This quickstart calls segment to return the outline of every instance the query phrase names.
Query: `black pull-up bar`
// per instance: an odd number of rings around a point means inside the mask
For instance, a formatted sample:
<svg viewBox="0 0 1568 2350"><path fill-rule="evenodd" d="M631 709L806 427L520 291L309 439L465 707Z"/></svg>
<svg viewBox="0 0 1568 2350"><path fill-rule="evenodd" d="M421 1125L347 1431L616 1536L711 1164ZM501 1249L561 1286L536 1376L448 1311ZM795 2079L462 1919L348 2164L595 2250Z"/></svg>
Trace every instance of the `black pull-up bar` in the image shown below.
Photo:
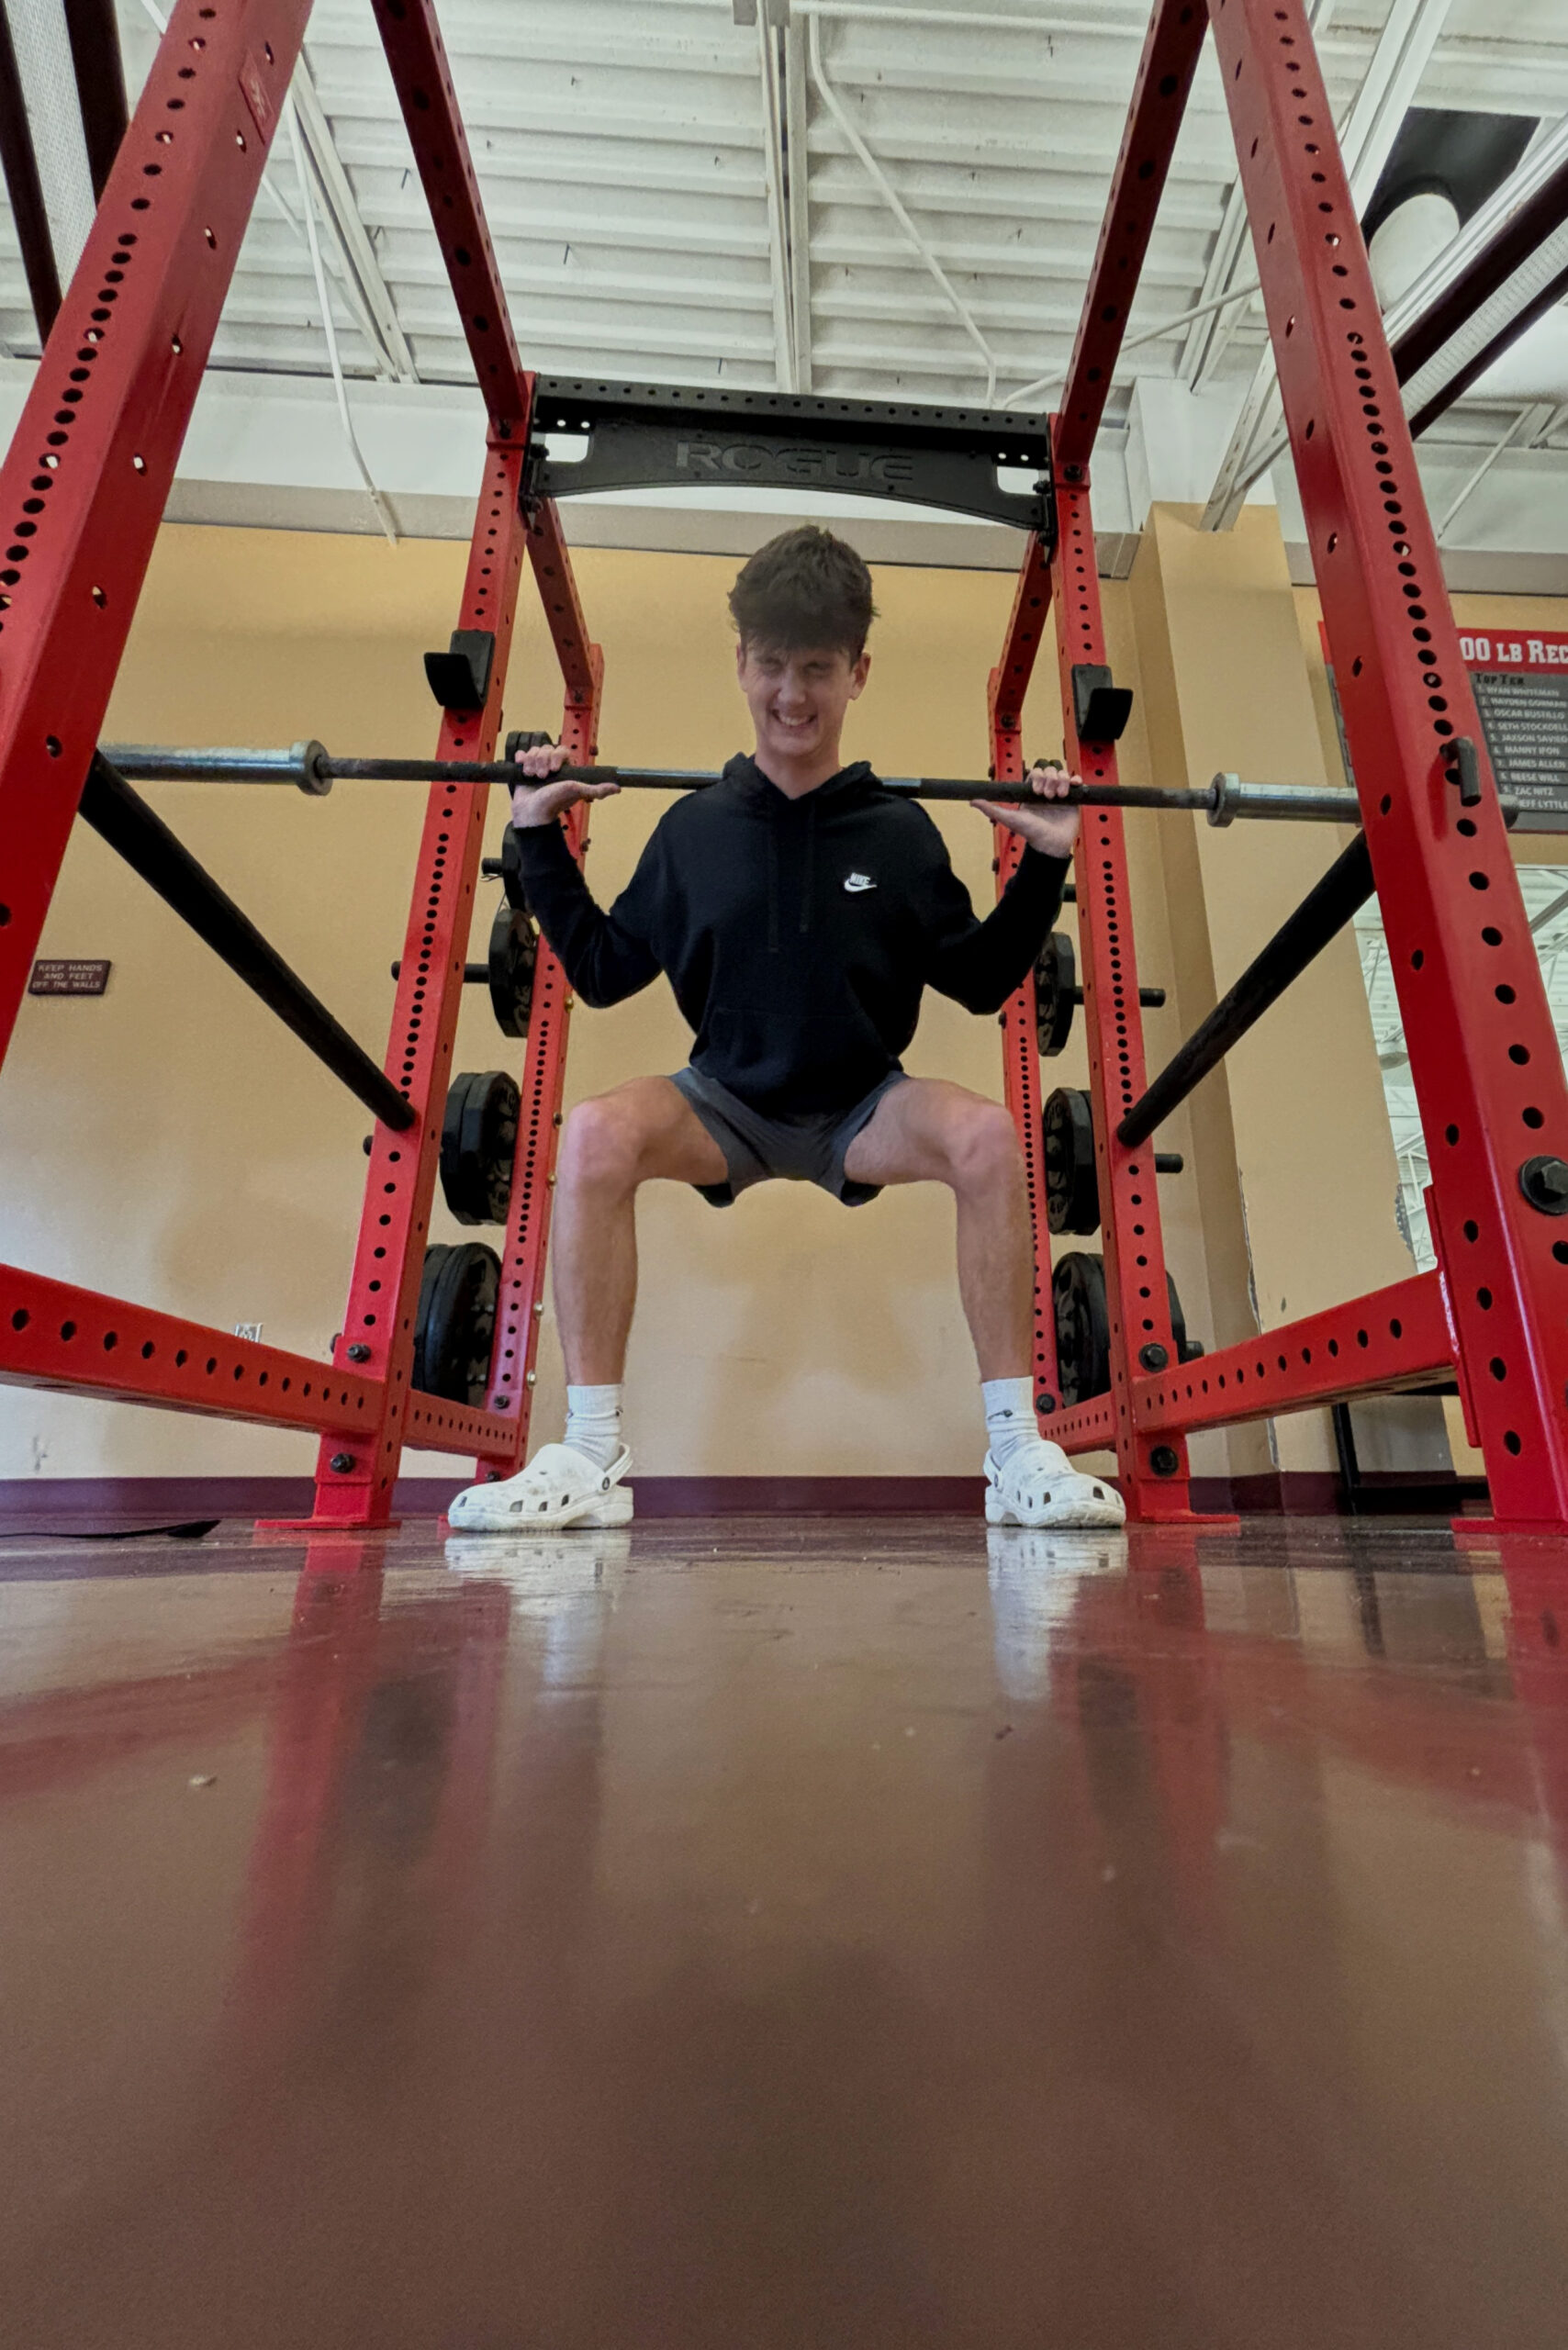
<svg viewBox="0 0 1568 2350"><path fill-rule="evenodd" d="M1116 1136L1126 1147L1141 1144L1175 1110L1348 923L1374 891L1370 853L1363 834L1351 843L1122 1120Z"/></svg>
<svg viewBox="0 0 1568 2350"><path fill-rule="evenodd" d="M381 1122L404 1131L415 1123L415 1110L358 1044L346 1032L173 833L129 786L104 754L95 754L79 803L82 816Z"/></svg>
<svg viewBox="0 0 1568 2350"><path fill-rule="evenodd" d="M314 741L273 750L110 745L106 755L122 774L135 780L173 780L295 786L311 796L324 796L337 780L503 784L511 789L525 780L515 762L335 757ZM1204 814L1217 826L1240 819L1361 823L1360 804L1353 791L1242 781L1233 775L1220 775L1207 787L1190 789L1096 784L1074 786L1066 796L1067 803ZM721 771L567 765L550 780L615 784L625 789L679 791L710 788L722 780ZM884 788L913 799L959 803L980 800L1043 805L1015 784L951 778L884 777Z"/></svg>

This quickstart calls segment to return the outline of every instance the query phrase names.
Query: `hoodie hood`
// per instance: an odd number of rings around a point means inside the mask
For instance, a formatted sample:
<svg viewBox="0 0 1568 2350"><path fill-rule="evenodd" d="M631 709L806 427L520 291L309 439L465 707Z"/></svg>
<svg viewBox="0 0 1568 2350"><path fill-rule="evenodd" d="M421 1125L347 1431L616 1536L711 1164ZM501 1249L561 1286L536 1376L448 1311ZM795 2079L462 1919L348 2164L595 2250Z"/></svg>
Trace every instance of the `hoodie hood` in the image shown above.
<svg viewBox="0 0 1568 2350"><path fill-rule="evenodd" d="M847 766L811 791L795 799L784 793L761 769L751 754L737 754L725 764L722 779L745 801L779 813L803 811L830 801L839 806L859 800L880 789L870 764L863 760Z"/></svg>

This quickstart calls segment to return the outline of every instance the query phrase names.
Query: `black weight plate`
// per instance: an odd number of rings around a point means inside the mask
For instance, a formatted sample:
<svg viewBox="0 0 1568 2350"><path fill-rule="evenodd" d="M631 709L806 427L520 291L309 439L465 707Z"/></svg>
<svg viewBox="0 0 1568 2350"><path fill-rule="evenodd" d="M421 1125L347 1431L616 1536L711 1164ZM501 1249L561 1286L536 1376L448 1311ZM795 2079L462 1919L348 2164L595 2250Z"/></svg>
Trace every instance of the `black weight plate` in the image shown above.
<svg viewBox="0 0 1568 2350"><path fill-rule="evenodd" d="M527 1034L538 947L538 932L529 916L505 902L498 908L491 932L488 957L489 989L494 1013L503 1034L519 1039Z"/></svg>
<svg viewBox="0 0 1568 2350"><path fill-rule="evenodd" d="M521 1097L517 1082L504 1071L485 1072L470 1090L463 1117L462 1149L465 1161L476 1167L476 1192L483 1213L476 1220L500 1223L506 1221L510 1203Z"/></svg>
<svg viewBox="0 0 1568 2350"><path fill-rule="evenodd" d="M485 1402L493 1342L501 1268L497 1253L481 1243L435 1244L426 1252L416 1318L412 1385L421 1392L477 1407Z"/></svg>
<svg viewBox="0 0 1568 2350"><path fill-rule="evenodd" d="M1053 932L1039 953L1035 968L1037 1041L1040 1054L1047 1058L1058 1056L1069 1042L1075 1011L1076 961L1073 941L1067 933Z"/></svg>
<svg viewBox="0 0 1568 2350"><path fill-rule="evenodd" d="M454 1218L465 1225L505 1222L509 1207L521 1095L515 1080L503 1071L466 1072L454 1079L448 1093L441 1146L440 1170L444 1199Z"/></svg>
<svg viewBox="0 0 1568 2350"><path fill-rule="evenodd" d="M1073 1252L1058 1259L1051 1276L1061 1402L1068 1408L1110 1390L1110 1337L1103 1259L1097 1254Z"/></svg>
<svg viewBox="0 0 1568 2350"><path fill-rule="evenodd" d="M519 730L509 733L505 742L504 756L507 761L512 761L521 754L532 749L554 746L554 738L545 732Z"/></svg>
<svg viewBox="0 0 1568 2350"><path fill-rule="evenodd" d="M439 1161L440 1181L448 1208L460 1222L469 1224L481 1220L473 1214L472 1182L465 1182L462 1147L464 1113L469 1090L478 1080L476 1072L463 1072L453 1078L446 1095Z"/></svg>
<svg viewBox="0 0 1568 2350"><path fill-rule="evenodd" d="M1100 1212L1091 1101L1087 1091L1061 1087L1048 1095L1042 1114L1047 1227L1052 1234L1091 1235L1100 1227Z"/></svg>

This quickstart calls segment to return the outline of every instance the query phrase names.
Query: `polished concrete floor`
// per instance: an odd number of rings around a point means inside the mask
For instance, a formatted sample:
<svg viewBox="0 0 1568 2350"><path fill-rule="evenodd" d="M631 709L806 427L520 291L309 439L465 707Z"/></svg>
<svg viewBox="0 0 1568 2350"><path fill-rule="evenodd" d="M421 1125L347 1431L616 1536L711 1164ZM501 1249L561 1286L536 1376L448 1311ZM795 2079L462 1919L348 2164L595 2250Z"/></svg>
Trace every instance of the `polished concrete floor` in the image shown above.
<svg viewBox="0 0 1568 2350"><path fill-rule="evenodd" d="M1568 1544L1457 1551L1441 1527L1255 1522L1241 1536L991 1537L970 1520L666 1521L617 1535L446 1541L429 1525L374 1543L278 1541L228 1525L204 1541L0 1545L0 2342L27 2350L1521 2350L1568 2335Z"/></svg>

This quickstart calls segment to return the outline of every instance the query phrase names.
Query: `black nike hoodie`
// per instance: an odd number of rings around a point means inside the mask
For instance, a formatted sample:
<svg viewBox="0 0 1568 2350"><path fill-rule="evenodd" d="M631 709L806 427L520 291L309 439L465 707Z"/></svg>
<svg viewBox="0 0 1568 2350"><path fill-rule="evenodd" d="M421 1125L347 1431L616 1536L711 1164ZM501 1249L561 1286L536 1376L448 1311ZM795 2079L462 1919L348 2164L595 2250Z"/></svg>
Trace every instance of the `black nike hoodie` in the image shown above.
<svg viewBox="0 0 1568 2350"><path fill-rule="evenodd" d="M1001 901L980 922L936 827L919 803L883 786L863 761L797 800L784 795L746 755L730 760L719 784L685 794L659 820L628 886L607 913L594 902L559 823L507 832L504 845L509 894L521 893L584 1004L604 1008L634 994L664 970L696 1036L691 1065L767 1115L847 1111L896 1068L915 1030L923 990L928 985L978 1013L997 1012L1028 973L1060 904L1067 864L1026 849Z"/></svg>

